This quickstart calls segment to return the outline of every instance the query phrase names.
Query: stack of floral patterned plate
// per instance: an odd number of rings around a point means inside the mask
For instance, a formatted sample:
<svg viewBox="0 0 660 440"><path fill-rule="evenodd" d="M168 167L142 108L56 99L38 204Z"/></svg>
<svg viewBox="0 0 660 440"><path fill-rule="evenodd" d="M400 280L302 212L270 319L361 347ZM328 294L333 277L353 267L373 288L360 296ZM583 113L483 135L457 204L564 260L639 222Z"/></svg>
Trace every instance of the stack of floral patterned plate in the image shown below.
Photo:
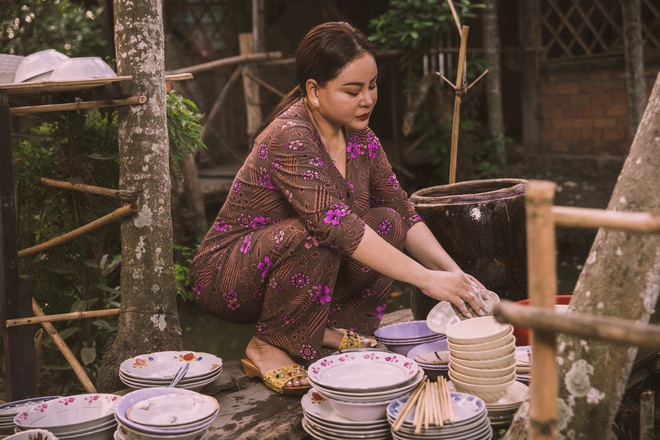
<svg viewBox="0 0 660 440"><path fill-rule="evenodd" d="M161 387L167 387L181 367L186 363L190 364L188 370L177 386L179 388L188 389L198 391L208 384L214 381L223 371L222 359L214 355L206 353L186 351L163 351L140 355L126 360L120 364L119 376L122 382L128 386L135 389Z"/></svg>
<svg viewBox="0 0 660 440"><path fill-rule="evenodd" d="M83 438L89 440L108 440L112 438L117 426L114 414L117 403L121 401L121 397L113 394L80 394L82 395L65 396L39 403L24 411L19 412L14 418L17 432L35 429L44 429L51 432L60 440L77 440Z"/></svg>
<svg viewBox="0 0 660 440"><path fill-rule="evenodd" d="M439 373L446 377L449 366L449 352L447 338L430 343L419 345L415 347L408 352L407 357L416 361L426 374L432 380L436 380Z"/></svg>
<svg viewBox="0 0 660 440"><path fill-rule="evenodd" d="M49 396L45 397L40 397L21 400L10 402L0 405L0 435L4 435L13 434L15 430L14 418L18 413L27 411L33 406L40 403L58 398L58 396Z"/></svg>
<svg viewBox="0 0 660 440"><path fill-rule="evenodd" d="M308 379L313 387L302 402L304 412L303 427L312 437L323 440L364 438L377 439L387 439L390 435L386 425L386 408L394 400L411 392L423 378L423 372L416 362L400 354L377 350L346 352L325 357L313 363L308 369Z"/></svg>

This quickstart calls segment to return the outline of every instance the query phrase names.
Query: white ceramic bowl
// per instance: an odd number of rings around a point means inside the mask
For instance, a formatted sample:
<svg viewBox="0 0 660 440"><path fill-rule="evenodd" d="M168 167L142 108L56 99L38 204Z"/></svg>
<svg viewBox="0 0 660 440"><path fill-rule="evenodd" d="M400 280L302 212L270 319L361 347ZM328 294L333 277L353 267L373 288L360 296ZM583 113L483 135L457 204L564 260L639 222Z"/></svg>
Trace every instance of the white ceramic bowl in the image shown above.
<svg viewBox="0 0 660 440"><path fill-rule="evenodd" d="M50 81L69 81L89 79L116 77L117 75L110 66L99 57L78 57L64 60L58 63L50 75Z"/></svg>
<svg viewBox="0 0 660 440"><path fill-rule="evenodd" d="M448 340L448 345L449 349L464 351L485 351L490 350L506 345L513 343L515 346L515 338L513 335L513 327L511 327L509 332L499 338L489 341L481 343L469 344L459 343L455 343Z"/></svg>
<svg viewBox="0 0 660 440"><path fill-rule="evenodd" d="M510 372L503 376L487 377L468 375L457 372L451 364L449 367L449 372L454 378L463 382L478 385L496 385L511 382L516 376L515 370Z"/></svg>
<svg viewBox="0 0 660 440"><path fill-rule="evenodd" d="M498 358L474 360L458 359L460 358L453 357L451 351L449 355L449 362L455 364L460 364L470 368L489 369L496 369L508 367L515 363L515 350L514 352Z"/></svg>
<svg viewBox="0 0 660 440"><path fill-rule="evenodd" d="M465 344L473 344L482 343L498 339L507 333L511 330L511 325L497 322L493 316L486 316L482 317L477 317L456 322L446 328L446 333L448 341L452 343Z"/></svg>
<svg viewBox="0 0 660 440"><path fill-rule="evenodd" d="M489 350L479 351L472 351L456 350L451 348L449 349L450 355L458 359L471 360L483 360L500 358L509 355L513 353L515 357L515 338L513 341L506 345Z"/></svg>
<svg viewBox="0 0 660 440"><path fill-rule="evenodd" d="M134 391L126 394L118 404L115 412L115 416L120 426L143 434L153 436L170 436L167 438L174 438L179 439L179 436L184 435L207 428L212 423L214 419L209 420L196 425L189 425L180 429L162 429L158 427L139 424L127 418L127 410L137 403L138 403L153 397L169 394L173 392L172 388L165 387L155 388L147 388ZM194 391L176 388L176 393L193 394L199 394Z"/></svg>
<svg viewBox="0 0 660 440"><path fill-rule="evenodd" d="M457 362L452 362L451 367L455 373L459 373L475 377L489 378L496 377L500 377L505 376L512 373L516 371L516 365L508 365L504 367L500 368L491 369L479 368L468 367L461 363Z"/></svg>
<svg viewBox="0 0 660 440"><path fill-rule="evenodd" d="M55 68L61 61L69 58L69 57L53 49L46 49L48 50L39 51L29 55L24 58L18 67L15 74L14 83L38 81L43 81L48 79Z"/></svg>
<svg viewBox="0 0 660 440"><path fill-rule="evenodd" d="M24 431L23 431L4 437L4 440L59 440L52 432L42 429L29 429Z"/></svg>
<svg viewBox="0 0 660 440"><path fill-rule="evenodd" d="M492 403L496 402L507 393L507 390L512 383L515 382L515 378L508 382L494 385L482 385L467 383L455 378L450 371L449 373L449 377L456 390L462 392L476 396L484 400L485 403Z"/></svg>
<svg viewBox="0 0 660 440"><path fill-rule="evenodd" d="M122 397L112 394L100 394L83 394L63 397L38 404L23 412L17 414L14 418L14 423L22 429L39 428L47 429L56 433L77 431L95 427L112 419L117 403L121 401Z"/></svg>
<svg viewBox="0 0 660 440"><path fill-rule="evenodd" d="M384 401L374 402L349 402L326 397L327 400L332 407L337 413L346 418L353 421L361 422L385 420L387 407L392 401L396 400L396 397Z"/></svg>

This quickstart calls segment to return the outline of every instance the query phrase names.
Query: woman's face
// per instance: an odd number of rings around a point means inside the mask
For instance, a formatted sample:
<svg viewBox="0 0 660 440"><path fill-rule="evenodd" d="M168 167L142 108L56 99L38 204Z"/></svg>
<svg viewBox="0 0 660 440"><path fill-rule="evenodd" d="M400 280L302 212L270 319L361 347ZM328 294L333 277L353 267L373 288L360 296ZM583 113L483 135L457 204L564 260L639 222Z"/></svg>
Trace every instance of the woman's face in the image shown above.
<svg viewBox="0 0 660 440"><path fill-rule="evenodd" d="M330 81L322 87L316 88L316 99L318 99L318 111L321 117L336 127L346 126L355 129L363 129L367 127L372 112L378 97L376 82L378 73L376 61L372 55L367 52L347 64L337 77Z"/></svg>

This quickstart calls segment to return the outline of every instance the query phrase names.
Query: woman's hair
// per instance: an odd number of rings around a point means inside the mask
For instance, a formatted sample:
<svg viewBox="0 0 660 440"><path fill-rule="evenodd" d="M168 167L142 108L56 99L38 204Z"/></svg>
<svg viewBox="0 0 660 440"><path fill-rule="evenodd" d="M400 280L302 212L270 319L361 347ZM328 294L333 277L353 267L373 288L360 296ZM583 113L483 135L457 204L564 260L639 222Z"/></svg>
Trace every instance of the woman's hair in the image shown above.
<svg viewBox="0 0 660 440"><path fill-rule="evenodd" d="M329 81L337 77L343 68L352 61L365 53L369 53L375 56L375 47L362 32L345 22L328 22L319 25L310 30L302 40L297 50L295 68L297 86L286 95L274 109L255 133L255 137L280 114L305 95L306 84L309 79L313 79L322 87Z"/></svg>

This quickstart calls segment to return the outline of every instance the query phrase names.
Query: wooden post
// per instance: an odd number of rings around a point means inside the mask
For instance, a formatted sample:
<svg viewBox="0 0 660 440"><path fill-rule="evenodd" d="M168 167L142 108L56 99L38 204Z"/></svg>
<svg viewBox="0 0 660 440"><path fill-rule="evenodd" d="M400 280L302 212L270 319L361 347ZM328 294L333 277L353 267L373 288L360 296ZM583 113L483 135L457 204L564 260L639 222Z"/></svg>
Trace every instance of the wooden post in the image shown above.
<svg viewBox="0 0 660 440"><path fill-rule="evenodd" d="M10 401L24 399L37 396L36 386L37 382L36 359L34 341L34 329L30 327L4 328L3 332L5 347L5 366L11 373L6 384L6 393ZM13 294L10 303L16 318L32 316L32 286L30 278L23 276L19 278L17 293Z"/></svg>
<svg viewBox="0 0 660 440"><path fill-rule="evenodd" d="M259 89L259 85L255 82L251 80L246 72L250 72L253 67L246 64L243 68L243 80L244 96L247 115L247 137L251 138L260 125L262 120L260 104ZM239 43L241 55L249 54L254 52L253 47L253 37L251 33L243 33L239 35Z"/></svg>
<svg viewBox="0 0 660 440"><path fill-rule="evenodd" d="M527 191L527 211L526 215L527 235L528 281L530 305L554 311L557 289L556 282L555 227L552 212L556 184L552 182L530 180ZM529 433L532 440L548 440L555 439L557 434L557 403L558 383L555 344L555 333L547 331L530 330L534 358L531 366L530 399L530 426Z"/></svg>

